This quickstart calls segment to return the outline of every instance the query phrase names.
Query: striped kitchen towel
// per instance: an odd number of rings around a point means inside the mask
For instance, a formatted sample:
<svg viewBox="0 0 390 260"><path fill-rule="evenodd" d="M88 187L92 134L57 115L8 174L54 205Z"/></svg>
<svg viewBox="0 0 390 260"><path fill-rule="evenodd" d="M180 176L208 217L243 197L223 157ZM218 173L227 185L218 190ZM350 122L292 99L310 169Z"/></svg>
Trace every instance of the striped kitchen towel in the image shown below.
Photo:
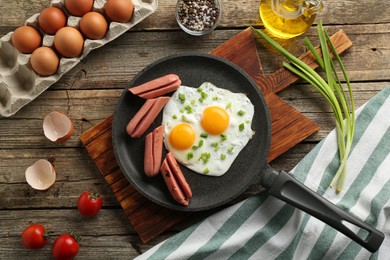
<svg viewBox="0 0 390 260"><path fill-rule="evenodd" d="M389 259L390 249L390 85L364 105L356 111L356 127L353 147L347 163L347 174L343 190L338 195L329 185L339 165L335 130L333 131L312 150L292 171L297 179L338 206L363 220L370 225L385 233L385 239L379 250L373 254L334 229L313 217L265 193L247 199L223 210L192 226L154 247L136 259L276 259Z"/></svg>

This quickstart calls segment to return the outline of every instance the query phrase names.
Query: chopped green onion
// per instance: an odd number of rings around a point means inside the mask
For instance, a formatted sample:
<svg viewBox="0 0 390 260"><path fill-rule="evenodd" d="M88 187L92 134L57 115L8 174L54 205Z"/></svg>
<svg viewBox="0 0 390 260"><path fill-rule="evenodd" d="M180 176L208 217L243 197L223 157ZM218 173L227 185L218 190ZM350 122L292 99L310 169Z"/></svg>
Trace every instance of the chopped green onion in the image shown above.
<svg viewBox="0 0 390 260"><path fill-rule="evenodd" d="M240 116L241 116L245 115L245 111L241 110L240 110L236 113Z"/></svg>
<svg viewBox="0 0 390 260"><path fill-rule="evenodd" d="M225 160L226 158L226 154L221 154L220 157L221 160Z"/></svg>
<svg viewBox="0 0 390 260"><path fill-rule="evenodd" d="M228 109L232 107L232 103L230 102L226 105L226 109Z"/></svg>
<svg viewBox="0 0 390 260"><path fill-rule="evenodd" d="M193 108L190 106L185 106L184 108L187 112L189 114L193 113Z"/></svg>
<svg viewBox="0 0 390 260"><path fill-rule="evenodd" d="M231 153L233 152L234 147L232 146L228 148L228 152Z"/></svg>
<svg viewBox="0 0 390 260"><path fill-rule="evenodd" d="M304 42L311 51L320 66L325 72L326 76L326 80L323 78L309 66L286 50L262 31L252 28L255 32L269 43L285 56L291 63L284 63L285 67L295 74L308 82L312 85L325 97L332 109L335 118L337 138L340 162L339 168L334 177L330 185L332 188L337 182L336 192L340 192L344 184L346 169L346 165L347 159L351 150L355 127L355 106L352 89L344 66L327 32L323 27L321 20L317 26L318 35L320 40L320 45L322 56L316 51L310 41L306 38ZM330 55L333 54L343 74L348 90L346 93L336 72L335 65ZM329 50L330 46L331 54Z"/></svg>
<svg viewBox="0 0 390 260"><path fill-rule="evenodd" d="M175 113L172 117L173 119L177 119L177 115Z"/></svg>
<svg viewBox="0 0 390 260"><path fill-rule="evenodd" d="M196 101L195 100L191 100L191 102L189 102L193 105L194 105Z"/></svg>
<svg viewBox="0 0 390 260"><path fill-rule="evenodd" d="M205 138L209 137L208 136L208 134L206 133L202 133L201 132L200 137Z"/></svg>
<svg viewBox="0 0 390 260"><path fill-rule="evenodd" d="M218 96L217 98L216 96L212 98L213 101L217 101L218 100Z"/></svg>
<svg viewBox="0 0 390 260"><path fill-rule="evenodd" d="M182 113L186 112L185 111L184 108L181 108L179 111Z"/></svg>
<svg viewBox="0 0 390 260"><path fill-rule="evenodd" d="M188 152L187 155L187 159L189 160L193 158L194 156L195 155L191 152Z"/></svg>
<svg viewBox="0 0 390 260"><path fill-rule="evenodd" d="M225 141L227 139L227 135L223 133L223 134L220 135L221 139L221 141Z"/></svg>
<svg viewBox="0 0 390 260"><path fill-rule="evenodd" d="M197 90L197 92L203 92L203 89L199 87Z"/></svg>
<svg viewBox="0 0 390 260"><path fill-rule="evenodd" d="M215 151L218 151L219 150L219 146L218 142L213 142L212 141L211 146L215 148Z"/></svg>
<svg viewBox="0 0 390 260"><path fill-rule="evenodd" d="M209 95L205 92L201 92L201 97L204 99L206 99L208 96Z"/></svg>
<svg viewBox="0 0 390 260"><path fill-rule="evenodd" d="M193 151L194 150L198 150L197 149L203 146L204 141L203 140L199 140L198 145L194 146L192 146Z"/></svg>
<svg viewBox="0 0 390 260"><path fill-rule="evenodd" d="M186 99L185 95L183 93L179 93L179 95L178 96L181 103L184 103Z"/></svg>
<svg viewBox="0 0 390 260"><path fill-rule="evenodd" d="M204 98L199 98L199 102L202 103L204 102Z"/></svg>
<svg viewBox="0 0 390 260"><path fill-rule="evenodd" d="M205 168L203 172L203 174L208 174L209 173L209 169L207 168Z"/></svg>
<svg viewBox="0 0 390 260"><path fill-rule="evenodd" d="M182 117L182 121L187 121L187 119L185 115L182 115L181 119Z"/></svg>
<svg viewBox="0 0 390 260"><path fill-rule="evenodd" d="M210 153L205 152L207 153L202 153L199 159L200 160L201 160L205 163L207 163L209 160L211 156Z"/></svg>
<svg viewBox="0 0 390 260"><path fill-rule="evenodd" d="M244 122L243 124L242 122L239 126L239 131L243 131L245 128Z"/></svg>

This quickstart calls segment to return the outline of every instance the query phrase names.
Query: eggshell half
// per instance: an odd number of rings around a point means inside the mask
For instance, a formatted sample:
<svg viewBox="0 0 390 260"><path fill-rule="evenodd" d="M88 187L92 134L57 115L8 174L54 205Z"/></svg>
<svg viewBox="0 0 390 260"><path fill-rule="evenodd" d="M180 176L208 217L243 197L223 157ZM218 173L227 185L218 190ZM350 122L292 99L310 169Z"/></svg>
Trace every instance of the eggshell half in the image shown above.
<svg viewBox="0 0 390 260"><path fill-rule="evenodd" d="M72 135L74 131L73 123L72 122L67 116L62 113L55 111L47 115L44 119L43 125L44 135L50 140L54 142L64 142L68 140Z"/></svg>
<svg viewBox="0 0 390 260"><path fill-rule="evenodd" d="M25 175L27 183L33 188L37 190L46 190L52 186L55 182L56 178L56 174L53 166L49 161L42 159L38 160L34 164L27 168Z"/></svg>

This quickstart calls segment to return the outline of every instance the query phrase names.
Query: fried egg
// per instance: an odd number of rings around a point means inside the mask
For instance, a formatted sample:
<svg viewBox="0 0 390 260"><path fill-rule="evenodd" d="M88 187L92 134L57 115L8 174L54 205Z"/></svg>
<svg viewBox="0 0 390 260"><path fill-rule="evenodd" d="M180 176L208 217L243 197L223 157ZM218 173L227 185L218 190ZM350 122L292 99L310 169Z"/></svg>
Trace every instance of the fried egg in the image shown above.
<svg viewBox="0 0 390 260"><path fill-rule="evenodd" d="M213 176L220 176L227 172L235 159L255 133L251 128L254 112L254 107L247 96L241 93L234 93L228 90L216 87L212 83L206 82L197 88L184 86L180 86L172 96L164 108L162 123L165 127L164 136L164 144L169 151L173 151L175 157L181 164L194 171L201 174Z"/></svg>

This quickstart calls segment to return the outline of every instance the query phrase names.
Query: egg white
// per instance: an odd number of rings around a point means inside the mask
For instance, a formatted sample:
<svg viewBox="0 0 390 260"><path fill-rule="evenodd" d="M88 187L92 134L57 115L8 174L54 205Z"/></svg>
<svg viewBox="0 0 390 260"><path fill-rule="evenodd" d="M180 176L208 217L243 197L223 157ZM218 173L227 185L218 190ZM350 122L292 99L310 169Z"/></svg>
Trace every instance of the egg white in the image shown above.
<svg viewBox="0 0 390 260"><path fill-rule="evenodd" d="M164 108L162 123L165 127L164 138L164 143L167 149L173 152L177 161L192 170L198 173L213 176L220 176L227 172L235 159L255 133L251 128L254 112L254 107L247 96L241 93L234 93L228 90L216 87L211 83L205 81L199 88L195 88L184 86L180 86L172 96ZM211 106L218 106L224 109L229 115L230 120L229 125L223 135L224 136L207 134L207 138L200 136L206 133L201 124L201 121L204 109ZM181 123L186 123L192 126L195 131L196 135L195 141L193 147L185 150L180 150L176 149L171 145L168 137L171 131L176 125ZM193 154L192 158L189 158L189 153ZM203 143L200 147L200 142Z"/></svg>

